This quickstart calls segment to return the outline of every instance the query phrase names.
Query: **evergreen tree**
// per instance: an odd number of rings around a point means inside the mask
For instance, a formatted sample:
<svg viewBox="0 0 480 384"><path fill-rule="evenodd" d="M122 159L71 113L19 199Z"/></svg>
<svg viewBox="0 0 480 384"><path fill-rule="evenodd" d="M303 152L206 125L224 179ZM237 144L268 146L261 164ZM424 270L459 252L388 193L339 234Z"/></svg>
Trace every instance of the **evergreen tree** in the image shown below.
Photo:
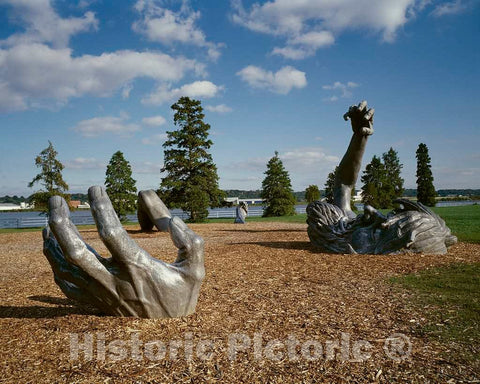
<svg viewBox="0 0 480 384"><path fill-rule="evenodd" d="M372 160L366 167L361 178L363 184L362 189L362 202L377 208L387 208L390 206L390 202L388 192L388 188L384 188L388 185L386 174L385 167L378 156L373 156Z"/></svg>
<svg viewBox="0 0 480 384"><path fill-rule="evenodd" d="M420 143L416 152L417 166L417 170L416 174L417 180L417 200L421 203L428 206L435 206L436 202L435 200L436 192L433 183L434 178L433 177L431 169L431 159L428 153L428 148L425 143Z"/></svg>
<svg viewBox="0 0 480 384"><path fill-rule="evenodd" d="M305 198L307 202L308 203L312 203L310 202L316 201L320 199L320 191L317 185L311 185L307 187L305 191Z"/></svg>
<svg viewBox="0 0 480 384"><path fill-rule="evenodd" d="M382 157L385 170L386 182L384 186L384 190L389 202L388 205L391 206L393 205L393 200L402 196L404 191L403 184L404 180L400 176L403 165L400 162L397 151L390 147L389 151L383 154Z"/></svg>
<svg viewBox="0 0 480 384"><path fill-rule="evenodd" d="M130 212L134 212L136 208L137 193L136 182L132 177L132 172L131 167L121 151L117 151L112 156L106 170L106 176L105 181L106 191L112 203L112 205L120 220L123 221L127 220L126 214Z"/></svg>
<svg viewBox="0 0 480 384"><path fill-rule="evenodd" d="M335 167L334 171L329 173L327 179L325 183L324 197L327 203L333 204L334 202L334 195L335 175L337 171L338 167L339 166Z"/></svg>
<svg viewBox="0 0 480 384"><path fill-rule="evenodd" d="M263 199L264 211L263 217L276 216L295 215L295 206L296 200L294 196L289 175L285 169L282 162L278 156L278 152L276 150L275 156L271 158L267 164L266 176L262 183L262 187L261 198Z"/></svg>
<svg viewBox="0 0 480 384"><path fill-rule="evenodd" d="M203 121L204 117L201 102L187 97L182 97L170 107L175 111L174 122L180 129L167 132L168 138L164 145L164 166L161 171L168 173L162 180L159 192L166 204L170 207L180 208L189 213L191 222L202 221L208 216L208 206L215 207L220 206L225 195L218 187L218 178L216 166L209 151L213 143L208 137L210 126Z"/></svg>
<svg viewBox="0 0 480 384"><path fill-rule="evenodd" d="M35 203L36 207L46 211L46 208L48 200L51 196L58 195L64 198L67 202L70 200L70 196L65 193L69 188L67 184L63 179L62 172L64 166L56 157L58 153L54 148L51 142L49 141L49 146L40 152L40 153L35 159L35 165L39 168L41 168L41 172L34 177L32 181L28 185L31 189L36 183L40 183L44 188L32 194L32 201Z"/></svg>

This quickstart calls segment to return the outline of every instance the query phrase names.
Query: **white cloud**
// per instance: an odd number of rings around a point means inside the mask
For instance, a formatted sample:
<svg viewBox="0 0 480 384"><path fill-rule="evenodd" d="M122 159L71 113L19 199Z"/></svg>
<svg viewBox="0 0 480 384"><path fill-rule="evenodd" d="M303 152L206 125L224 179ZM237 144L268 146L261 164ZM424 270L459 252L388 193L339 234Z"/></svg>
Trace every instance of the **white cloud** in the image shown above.
<svg viewBox="0 0 480 384"><path fill-rule="evenodd" d="M470 5L468 2L460 0L456 0L437 5L431 14L436 17L439 17L449 15L453 15L460 14L468 10Z"/></svg>
<svg viewBox="0 0 480 384"><path fill-rule="evenodd" d="M204 32L196 26L196 21L200 18L201 14L192 10L186 1L183 1L180 10L176 12L158 5L162 2L151 0L141 0L136 3L135 7L140 14L142 18L133 24L133 30L144 35L151 41L159 42L169 46L175 43L191 44L192 45L206 48L208 54L211 59L216 60L220 55L220 49L223 44L217 44L207 41Z"/></svg>
<svg viewBox="0 0 480 384"><path fill-rule="evenodd" d="M143 123L150 126L160 126L166 123L166 119L162 116L158 115L156 116L146 117L142 119L142 123Z"/></svg>
<svg viewBox="0 0 480 384"><path fill-rule="evenodd" d="M121 93L123 99L128 99L133 88L133 85L129 83L128 83L123 86Z"/></svg>
<svg viewBox="0 0 480 384"><path fill-rule="evenodd" d="M327 176L335 167L339 161L338 157L327 153L322 147L301 147L289 149L278 154L285 168L289 173L293 187L297 190L303 189L306 185L323 183ZM267 163L273 155L273 153L268 157L254 157L241 161L233 162L222 168L222 171L230 175L225 178L231 181L245 181L238 187L245 188L251 188L252 184L247 182L249 176L255 176L255 179L267 169ZM224 188L231 188L231 185Z"/></svg>
<svg viewBox="0 0 480 384"><path fill-rule="evenodd" d="M233 109L224 104L220 104L215 106L209 105L205 106L205 109L211 112L213 112L223 114L228 113L233 111Z"/></svg>
<svg viewBox="0 0 480 384"><path fill-rule="evenodd" d="M81 32L85 32L97 28L98 22L93 12L87 12L81 17L62 18L57 14L53 8L50 0L2 0L2 3L9 5L14 19L26 31L13 34L6 39L0 41L0 45L9 46L14 46L19 44L42 43L50 43L55 47L62 48L67 47L71 36Z"/></svg>
<svg viewBox="0 0 480 384"><path fill-rule="evenodd" d="M340 97L344 98L348 98L352 96L352 89L357 87L360 86L356 83L350 81L345 84L337 81L338 82L335 82L331 85L325 85L321 87L325 90L330 90L335 91L340 94L338 95L334 95L326 98L323 100L332 101L337 101Z"/></svg>
<svg viewBox="0 0 480 384"><path fill-rule="evenodd" d="M73 55L68 46L71 37L76 34L97 28L98 21L93 13L87 12L81 17L60 17L53 8L51 0L0 0L0 3L8 5L9 21L19 24L22 31L13 34L0 42L0 111L24 110L33 107L45 107L65 104L70 98L87 95L108 96L121 89L122 98L128 98L133 87L133 80L140 77L151 78L158 82L167 81L178 81L188 72L193 72L197 75L205 75L205 66L199 62L181 57L176 58L159 52L138 52L127 50L105 53L97 56L91 55Z"/></svg>
<svg viewBox="0 0 480 384"><path fill-rule="evenodd" d="M297 60L306 58L314 55L319 48L330 46L336 41L332 33L328 31L312 31L297 36L287 41L287 46L282 48L276 47L273 49L272 54L280 55L290 59Z"/></svg>
<svg viewBox="0 0 480 384"><path fill-rule="evenodd" d="M102 169L106 167L106 164L94 158L87 158L79 157L72 160L66 161L65 164L65 168L68 169Z"/></svg>
<svg viewBox="0 0 480 384"><path fill-rule="evenodd" d="M132 169L134 173L139 174L155 174L159 175L160 171L163 166L163 164L150 162L146 162L136 163L132 164Z"/></svg>
<svg viewBox="0 0 480 384"><path fill-rule="evenodd" d="M243 170L256 172L256 173L260 172L264 172L266 169L266 165L269 159L270 158L264 157L257 157L253 158L249 158L245 160L241 161L236 161L229 164L224 167L231 170L239 171L239 170L243 171Z"/></svg>
<svg viewBox="0 0 480 384"><path fill-rule="evenodd" d="M275 93L282 94L287 94L294 88L300 89L305 87L307 83L305 72L302 72L290 66L286 66L274 73L272 71L268 71L256 66L250 65L237 72L237 75L240 76L242 80L254 88L267 89Z"/></svg>
<svg viewBox="0 0 480 384"><path fill-rule="evenodd" d="M147 77L159 81L176 81L182 78L187 71L192 71L198 74L203 74L204 66L193 60L186 59L182 57L177 58L161 53L148 52L120 51L109 53L104 53L98 56L87 55L72 57L72 52L69 48L59 49L54 49L42 44L17 45L7 50L0 49L0 84L1 94L9 97L0 97L0 110L19 110L27 108L33 100L55 99L65 103L70 98L86 95L107 96L130 83L134 78Z"/></svg>
<svg viewBox="0 0 480 384"><path fill-rule="evenodd" d="M333 164L334 165L339 162L339 157L327 154L323 148L319 147L302 147L298 148L290 149L284 152L280 152L279 156L287 170L314 170L318 167L324 167L326 162L329 170ZM239 169L255 171L265 171L268 162L270 158L264 157L255 157L243 161L231 163L230 169Z"/></svg>
<svg viewBox="0 0 480 384"><path fill-rule="evenodd" d="M145 138L142 139L142 144L147 145L156 145L160 143L163 143L167 138L168 137L166 133L161 133L163 134L158 134Z"/></svg>
<svg viewBox="0 0 480 384"><path fill-rule="evenodd" d="M211 98L216 96L219 92L223 90L224 86L218 86L209 81L195 81L195 82L181 86L182 87L171 89L170 85L163 84L159 85L155 91L143 99L142 102L146 104L159 105L169 101L172 101L184 96L196 98Z"/></svg>
<svg viewBox="0 0 480 384"><path fill-rule="evenodd" d="M397 30L407 23L415 14L425 6L425 0L344 0L340 1L328 0L273 0L262 3L253 3L249 9L244 8L241 0L233 0L234 13L232 17L232 21L253 31L283 37L288 41L285 48L275 48L273 53L292 59L301 59L313 55L317 49L333 44L335 35L339 35L346 30L364 29L380 33L384 41L392 42L395 38Z"/></svg>
<svg viewBox="0 0 480 384"><path fill-rule="evenodd" d="M280 159L284 162L285 167L294 170L314 170L324 166L325 162L329 163L328 168L339 162L339 158L336 156L326 154L322 148L318 147L303 147L290 150L279 154Z"/></svg>
<svg viewBox="0 0 480 384"><path fill-rule="evenodd" d="M288 59L297 60L303 59L312 55L312 50L307 49L303 48L296 48L290 47L286 46L288 47L276 47L272 50L272 54L275 55L279 55L284 57ZM314 50L313 53L314 55Z"/></svg>
<svg viewBox="0 0 480 384"><path fill-rule="evenodd" d="M110 116L98 117L81 121L72 129L86 137L95 137L107 133L118 135L126 137L130 136L133 133L142 129L138 124L128 123L127 124L128 116L122 115L118 117Z"/></svg>
<svg viewBox="0 0 480 384"><path fill-rule="evenodd" d="M321 47L330 45L334 43L334 37L332 33L328 31L313 31L297 36L289 41L290 43L296 45L303 45L315 48L319 48Z"/></svg>

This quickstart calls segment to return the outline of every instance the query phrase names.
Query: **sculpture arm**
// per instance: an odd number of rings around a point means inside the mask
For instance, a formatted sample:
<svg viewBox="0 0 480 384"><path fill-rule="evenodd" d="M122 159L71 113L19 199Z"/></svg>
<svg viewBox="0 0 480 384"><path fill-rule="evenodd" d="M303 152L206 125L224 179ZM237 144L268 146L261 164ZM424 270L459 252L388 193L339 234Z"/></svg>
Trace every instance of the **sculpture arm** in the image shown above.
<svg viewBox="0 0 480 384"><path fill-rule="evenodd" d="M368 138L373 132L373 121L374 109L367 109L367 105L366 101L362 101L358 106L351 106L349 110L344 116L345 120L351 119L353 134L349 146L339 165L335 174L334 195L334 204L342 209L351 217L355 216L350 205L351 195L356 183L361 166Z"/></svg>

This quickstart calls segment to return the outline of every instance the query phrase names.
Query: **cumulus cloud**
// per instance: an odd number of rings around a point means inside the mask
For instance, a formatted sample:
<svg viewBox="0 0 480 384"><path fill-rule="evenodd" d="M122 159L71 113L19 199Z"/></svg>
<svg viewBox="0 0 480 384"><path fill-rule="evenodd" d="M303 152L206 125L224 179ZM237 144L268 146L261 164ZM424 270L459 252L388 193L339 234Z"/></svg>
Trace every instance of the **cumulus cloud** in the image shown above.
<svg viewBox="0 0 480 384"><path fill-rule="evenodd" d="M434 9L431 14L436 17L441 17L441 16L461 14L469 9L470 3L466 1L459 0L456 0L437 5Z"/></svg>
<svg viewBox="0 0 480 384"><path fill-rule="evenodd" d="M128 83L124 85L121 91L122 98L124 99L128 99L133 88L133 85L129 83Z"/></svg>
<svg viewBox="0 0 480 384"><path fill-rule="evenodd" d="M314 170L325 166L325 162L329 163L328 167L339 162L339 158L336 156L326 154L322 148L318 147L303 147L284 152L279 155L280 159L283 161L285 166L293 170L301 170L303 169Z"/></svg>
<svg viewBox="0 0 480 384"><path fill-rule="evenodd" d="M285 168L289 172L292 182L292 184L297 190L304 189L306 185L314 183L322 184L330 171L332 171L340 160L337 156L329 154L326 150L318 146L302 147L289 149L278 154ZM225 172L229 174L229 179L234 181L234 178L247 180L246 177L260 174L264 172L268 161L274 154L268 157L254 157L246 159L242 161L233 162L224 167ZM251 183L245 183L241 188L251 188Z"/></svg>
<svg viewBox="0 0 480 384"><path fill-rule="evenodd" d="M186 1L183 1L180 10L176 12L161 6L161 2L153 0L138 0L135 7L141 16L141 19L135 22L133 26L134 31L142 34L152 41L159 42L166 45L171 45L175 43L189 44L200 47L206 48L208 54L211 59L216 60L220 55L220 49L223 44L217 44L207 41L205 34L201 29L196 26L196 22L201 16L200 12L193 11Z"/></svg>
<svg viewBox="0 0 480 384"><path fill-rule="evenodd" d="M333 165L339 162L339 158L336 156L327 154L323 148L319 147L300 147L298 148L290 149L284 152L280 152L279 156L287 170L303 170L301 169L313 170L326 165L328 169ZM263 157L256 157L238 162L231 163L231 169L239 169L255 171L265 171L267 162L271 158Z"/></svg>
<svg viewBox="0 0 480 384"><path fill-rule="evenodd" d="M425 5L425 0L346 0L342 1L320 0L273 0L263 3L253 3L249 9L245 9L241 0L233 0L234 13L232 17L232 21L253 31L286 38L286 46L274 49L272 53L292 59L301 59L313 55L317 49L334 44L335 36L346 30L366 29L381 34L383 40L390 42L395 40L396 32L414 16L416 12Z"/></svg>
<svg viewBox="0 0 480 384"><path fill-rule="evenodd" d="M137 131L141 131L141 127L137 124L127 122L128 118L125 114L118 117L111 116L97 117L81 121L72 129L85 137L95 137L107 133L127 137Z"/></svg>
<svg viewBox="0 0 480 384"><path fill-rule="evenodd" d="M146 161L147 162L136 163L132 164L132 169L135 174L159 174L161 169L163 166L163 164L150 162Z"/></svg>
<svg viewBox="0 0 480 384"><path fill-rule="evenodd" d="M352 89L357 87L360 86L356 83L350 81L346 83L342 83L337 81L338 82L335 82L331 85L324 85L321 87L325 90L331 90L337 92L337 94L326 98L325 100L330 101L336 101L340 98L338 97L345 98L350 98L352 95Z"/></svg>
<svg viewBox="0 0 480 384"><path fill-rule="evenodd" d="M104 53L98 56L86 55L73 57L70 48L54 49L42 44L17 45L6 50L0 50L0 88L3 95L9 95L9 100L0 96L0 109L8 110L17 109L26 109L31 99L55 99L65 102L70 98L86 95L107 96L139 77L147 77L159 81L175 81L181 79L187 71L203 74L204 66L195 61L181 57L175 58L163 53L127 51L120 51L109 53Z"/></svg>
<svg viewBox="0 0 480 384"><path fill-rule="evenodd" d="M249 158L245 160L232 162L224 167L231 170L240 171L252 171L257 173L265 171L267 162L268 162L269 158L265 157L256 157L252 158Z"/></svg>
<svg viewBox="0 0 480 384"><path fill-rule="evenodd" d="M287 46L283 47L275 47L271 53L275 55L280 55L290 59L297 60L306 58L314 55L318 49L332 45L335 41L334 35L328 31L311 31L297 36L287 41Z"/></svg>
<svg viewBox="0 0 480 384"><path fill-rule="evenodd" d="M102 169L106 167L106 164L94 158L87 158L79 157L72 160L66 161L65 164L65 168L68 169Z"/></svg>
<svg viewBox="0 0 480 384"><path fill-rule="evenodd" d="M233 111L233 109L224 104L220 104L215 106L209 105L205 106L205 109L211 112L213 112L223 114L228 113Z"/></svg>
<svg viewBox="0 0 480 384"><path fill-rule="evenodd" d="M149 78L159 82L169 82L181 80L188 71L200 76L205 75L205 65L183 57L175 57L159 52L139 52L128 50L117 51L98 55L73 55L72 50L67 47L70 38L75 34L96 28L97 22L92 12L85 13L83 17L62 18L54 10L50 0L29 1L25 0L0 0L9 5L10 19L18 23L24 31L15 33L0 42L0 111L12 111L28 109L33 106L45 106L53 104L65 104L70 98L87 95L102 96L109 96L120 90L123 98L128 98L133 87L132 82L138 77Z"/></svg>
<svg viewBox="0 0 480 384"><path fill-rule="evenodd" d="M151 126L160 126L166 123L166 119L162 116L158 115L156 116L146 117L142 119L142 123Z"/></svg>
<svg viewBox="0 0 480 384"><path fill-rule="evenodd" d="M274 73L272 71L268 71L256 66L250 65L237 72L237 75L250 86L254 88L265 89L278 94L287 94L294 88L302 89L307 85L306 74L290 66L286 66Z"/></svg>
<svg viewBox="0 0 480 384"><path fill-rule="evenodd" d="M98 26L98 21L93 12L87 12L81 17L62 18L57 14L53 8L50 0L2 0L2 3L11 6L12 19L26 31L13 34L6 39L0 41L0 45L7 46L12 46L20 44L41 43L47 43L51 44L55 47L63 48L67 46L71 37L78 33L96 29Z"/></svg>
<svg viewBox="0 0 480 384"><path fill-rule="evenodd" d="M147 145L156 145L160 143L163 143L167 138L168 137L166 133L161 133L163 134L158 134L145 138L144 138L141 140L142 144Z"/></svg>
<svg viewBox="0 0 480 384"><path fill-rule="evenodd" d="M198 98L211 98L216 96L219 92L223 90L224 86L218 86L209 81L195 81L195 82L181 86L181 87L172 89L170 85L160 84L155 91L143 99L142 102L146 104L159 105L179 98L183 96Z"/></svg>

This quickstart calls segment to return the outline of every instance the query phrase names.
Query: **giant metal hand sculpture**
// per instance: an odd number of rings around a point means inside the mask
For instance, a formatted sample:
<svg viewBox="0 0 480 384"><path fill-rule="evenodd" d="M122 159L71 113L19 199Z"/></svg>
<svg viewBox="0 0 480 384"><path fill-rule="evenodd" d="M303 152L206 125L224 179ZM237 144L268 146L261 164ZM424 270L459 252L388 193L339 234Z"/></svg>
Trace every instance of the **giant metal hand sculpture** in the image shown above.
<svg viewBox="0 0 480 384"><path fill-rule="evenodd" d="M49 201L49 226L43 231L44 243L44 252L53 270L55 281L67 297L91 304L108 314L118 316L131 316L151 318L174 317L189 315L195 311L201 283L204 277L203 239L190 230L180 219L171 217L169 211L153 190L139 192L139 212L161 231L168 231L175 246L179 249L176 261L170 264L152 257L132 240L122 226L104 189L94 185L88 192L92 212L101 238L111 254L112 258L105 258L96 253L94 249L84 242L70 219L68 206L60 196L54 196Z"/></svg>
<svg viewBox="0 0 480 384"><path fill-rule="evenodd" d="M368 137L373 134L373 121L374 109L367 109L367 103L363 101L357 106L351 106L349 110L344 116L345 120L351 119L353 134L348 148L338 167L335 175L334 196L334 204L317 201L308 205L307 210L308 235L313 245L322 251L338 253L362 253L385 254L406 251L438 254L447 253L447 248L458 240L453 236L443 220L429 209L421 204L402 199L395 200L401 207L385 216L376 211L373 207L365 205L364 214L357 216L351 209L350 204L351 194L357 180Z"/></svg>

